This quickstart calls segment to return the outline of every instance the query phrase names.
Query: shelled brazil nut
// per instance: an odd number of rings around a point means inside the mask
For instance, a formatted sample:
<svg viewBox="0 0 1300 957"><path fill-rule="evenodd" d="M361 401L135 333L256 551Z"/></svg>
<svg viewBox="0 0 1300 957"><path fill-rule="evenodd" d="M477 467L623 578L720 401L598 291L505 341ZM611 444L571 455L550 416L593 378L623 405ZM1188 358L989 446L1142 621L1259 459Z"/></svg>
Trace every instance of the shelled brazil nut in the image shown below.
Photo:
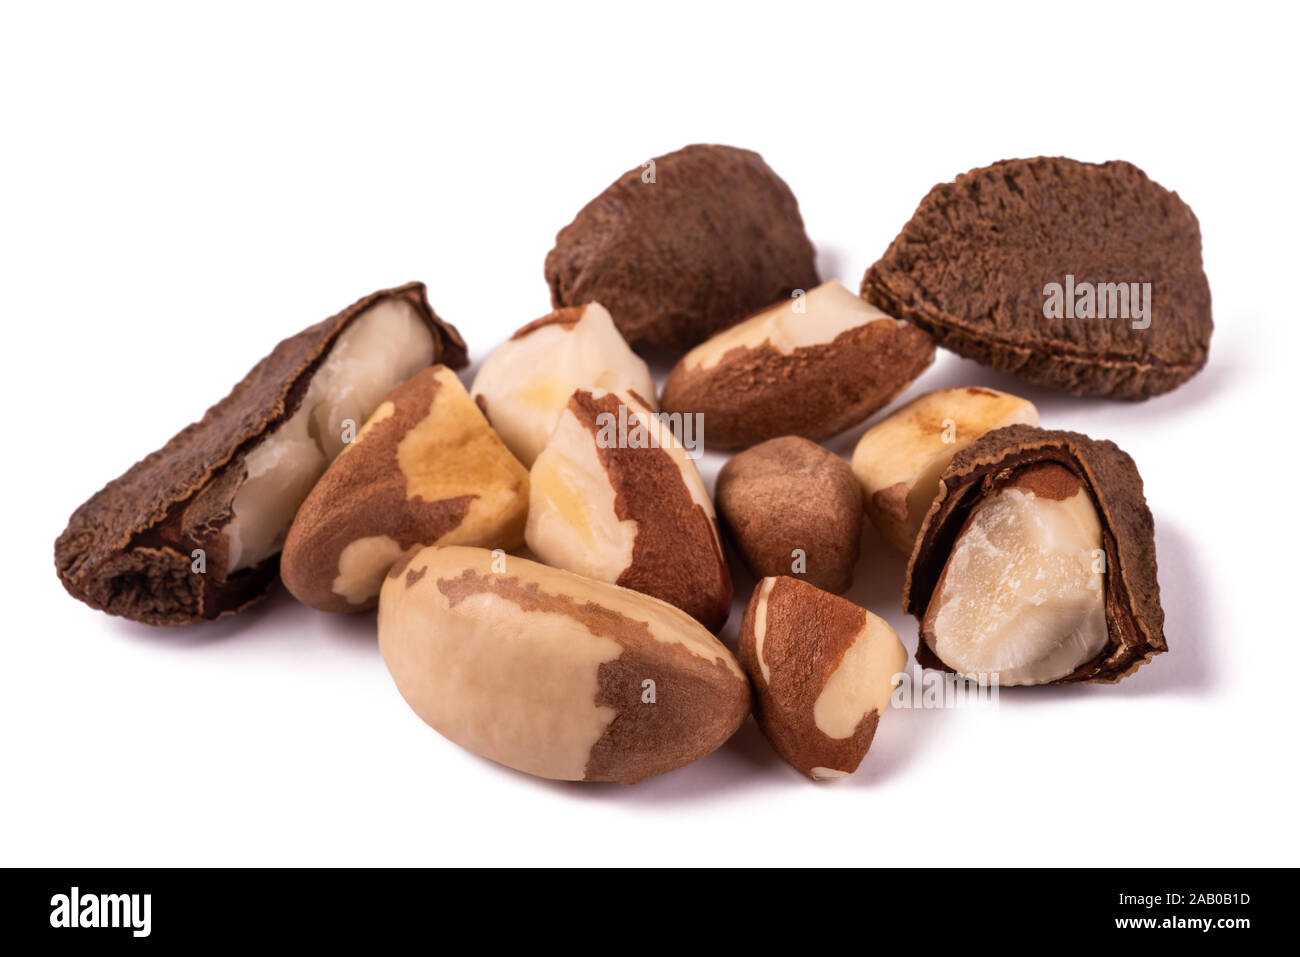
<svg viewBox="0 0 1300 957"><path fill-rule="evenodd" d="M920 396L865 431L852 455L852 469L861 484L867 513L884 538L898 549L909 556L924 517L939 490L939 478L956 453L972 444L979 436L991 430L1015 424L1037 425L1037 411L1032 402L992 389L966 387L943 389Z"/></svg>
<svg viewBox="0 0 1300 957"><path fill-rule="evenodd" d="M441 365L426 368L387 395L354 439L326 470L298 511L287 538L281 560L281 576L289 591L302 602L326 612L355 612L374 608L386 573L406 550L432 544L457 544L512 549L521 545L528 504L528 473L497 436L453 372Z"/></svg>
<svg viewBox="0 0 1300 957"><path fill-rule="evenodd" d="M504 765L544 778L630 783L683 766L715 750L733 734L749 712L750 692L743 672L727 648L690 616L663 601L516 557L496 556L483 548L428 547L392 568L380 594L379 647L400 693L423 721L460 746Z"/></svg>
<svg viewBox="0 0 1300 957"><path fill-rule="evenodd" d="M751 598L741 626L738 655L755 688L754 712L760 728L783 759L813 780L839 779L855 771L870 747L880 719L889 706L894 678L906 665L906 651L894 630L882 619L844 599L787 576L761 579Z"/></svg>
<svg viewBox="0 0 1300 957"><path fill-rule="evenodd" d="M641 592L674 604L715 632L723 625L731 608L732 584L720 541L716 515L707 491L691 458L668 426L629 394L579 389L570 398L549 441L533 465L526 537L531 552L547 564Z"/></svg>
<svg viewBox="0 0 1300 957"><path fill-rule="evenodd" d="M520 328L486 358L476 376L470 393L516 457L529 468L546 442L575 388L598 388L631 392L645 405L655 409L655 389L647 364L629 348L604 306L594 302L585 305L561 308Z"/></svg>
<svg viewBox="0 0 1300 957"><path fill-rule="evenodd" d="M852 470L839 456L806 439L788 436L762 442L732 457L721 469L716 482L717 507L747 567L756 578L780 575L792 576L833 593L848 589L859 551L863 515L861 491Z"/></svg>
<svg viewBox="0 0 1300 957"><path fill-rule="evenodd" d="M896 320L853 294L832 280L807 293L776 302L750 318L714 336L685 355L672 370L661 395L661 409L673 413L700 413L704 415L706 444L717 449L740 449L780 435L795 435L814 440L826 439L866 418L898 394L934 361L934 347L927 334L909 323Z"/></svg>

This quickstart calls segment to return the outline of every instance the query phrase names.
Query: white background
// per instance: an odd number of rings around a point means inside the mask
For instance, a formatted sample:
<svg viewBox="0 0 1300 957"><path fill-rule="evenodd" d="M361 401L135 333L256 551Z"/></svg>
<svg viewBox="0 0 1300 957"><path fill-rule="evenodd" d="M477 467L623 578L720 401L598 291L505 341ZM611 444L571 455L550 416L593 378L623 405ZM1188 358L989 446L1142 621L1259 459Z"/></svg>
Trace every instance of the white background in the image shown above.
<svg viewBox="0 0 1300 957"><path fill-rule="evenodd" d="M325 5L222 4L205 13L176 6L9 4L0 19L0 296L6 342L2 649L0 653L0 863L45 865L220 864L1296 864L1296 376L1295 23L1284 7L1113 6L884 5L603 3L565 12L553 3L455 13L369 2L348 10ZM181 630L155 629L98 614L66 595L54 575L51 544L78 503L204 411L279 340L376 288L422 278L438 311L462 329L475 359L550 306L541 264L557 230L617 175L650 157L702 140L756 148L796 192L824 274L854 288L933 184L1004 157L1065 154L1083 160L1129 159L1182 196L1199 215L1217 325L1208 369L1173 394L1136 405L1077 399L1030 388L945 353L905 396L953 384L988 384L1032 397L1045 424L1114 439L1138 461L1155 518L1169 653L1120 685L1004 692L997 711L890 711L859 773L832 786L813 786L780 761L750 723L720 751L689 767L630 788L535 781L462 751L419 722L393 689L376 648L373 617L329 618L279 596L241 617ZM852 597L888 619L913 649L916 625L898 609L903 562L868 531ZM739 575L730 641L751 581ZM847 457L861 428L831 444Z"/></svg>

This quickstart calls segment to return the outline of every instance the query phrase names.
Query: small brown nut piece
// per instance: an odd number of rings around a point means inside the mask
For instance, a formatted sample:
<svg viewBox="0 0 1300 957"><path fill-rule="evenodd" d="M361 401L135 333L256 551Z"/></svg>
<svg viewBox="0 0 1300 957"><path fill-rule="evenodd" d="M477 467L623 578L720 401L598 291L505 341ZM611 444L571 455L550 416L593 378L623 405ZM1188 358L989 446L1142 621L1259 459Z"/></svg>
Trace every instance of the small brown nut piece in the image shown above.
<svg viewBox="0 0 1300 957"><path fill-rule="evenodd" d="M559 309L520 328L488 356L475 377L471 393L514 455L529 468L544 446L570 396L576 388L598 388L631 392L653 409L656 391L647 364L629 348L604 306L594 302L587 305Z"/></svg>
<svg viewBox="0 0 1300 957"><path fill-rule="evenodd" d="M754 712L760 727L782 759L815 781L843 777L855 771L871 745L880 717L890 702L894 679L905 668L907 653L896 633L885 621L849 601L789 577L768 577L756 586L742 623L739 640L739 657L755 688Z"/></svg>
<svg viewBox="0 0 1300 957"><path fill-rule="evenodd" d="M676 605L714 632L722 627L731 609L732 583L722 549L713 504L694 464L669 426L628 394L579 389L573 393L546 447L533 464L526 540L533 553L547 564L641 592Z"/></svg>
<svg viewBox="0 0 1300 957"><path fill-rule="evenodd" d="M939 490L939 478L954 456L988 431L1015 424L1037 425L1038 417L1034 404L1013 395L984 388L950 388L921 395L868 430L859 441L852 456L852 468L862 486L865 510L884 539L909 556L923 519Z"/></svg>
<svg viewBox="0 0 1300 957"><path fill-rule="evenodd" d="M539 777L567 780L633 782L680 767L713 751L732 735L749 712L750 689L737 662L725 646L683 611L648 596L519 558L468 547L432 547L393 568L382 589L378 622L380 650L401 695L423 720L450 740L484 757Z"/></svg>
<svg viewBox="0 0 1300 957"><path fill-rule="evenodd" d="M717 506L749 570L757 577L785 575L801 579L823 590L840 593L849 587L857 558L862 525L862 495L850 466L835 454L806 439L788 436L769 440L733 456L720 471L716 485Z"/></svg>
<svg viewBox="0 0 1300 957"><path fill-rule="evenodd" d="M904 590L904 609L920 619L918 662L1002 685L1119 681L1166 648L1157 579L1153 526L1134 461L1112 443L1074 433L1017 425L987 433L955 458L942 477L940 494L926 517L909 564Z"/></svg>
<svg viewBox="0 0 1300 957"><path fill-rule="evenodd" d="M665 384L660 404L665 411L704 413L706 444L719 449L743 448L779 435L796 435L815 440L828 438L866 418L898 394L933 361L934 347L928 335L909 323L896 321L831 280L808 293L775 304L696 347L678 362Z"/></svg>
<svg viewBox="0 0 1300 957"><path fill-rule="evenodd" d="M444 366L428 367L389 394L312 490L299 510L286 540L280 568L285 585L299 601L326 612L354 612L375 608L385 574L407 549L434 544L464 544L509 549L521 544L528 499L528 473L495 434L454 373Z"/></svg>
<svg viewBox="0 0 1300 957"><path fill-rule="evenodd" d="M647 340L664 349L680 353L745 316L799 289L811 289L818 281L812 248L790 188L753 151L718 145L692 145L632 168L582 209L559 233L544 265L554 306L572 306L596 300L606 303L627 341Z"/></svg>

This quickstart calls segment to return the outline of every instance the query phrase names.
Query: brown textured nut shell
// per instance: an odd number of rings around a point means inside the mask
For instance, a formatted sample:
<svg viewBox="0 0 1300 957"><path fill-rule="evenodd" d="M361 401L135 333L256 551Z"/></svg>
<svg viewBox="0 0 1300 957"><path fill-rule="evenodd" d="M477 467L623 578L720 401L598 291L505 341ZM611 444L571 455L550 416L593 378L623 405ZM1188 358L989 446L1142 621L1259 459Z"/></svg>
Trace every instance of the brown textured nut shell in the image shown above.
<svg viewBox="0 0 1300 957"><path fill-rule="evenodd" d="M813 715L818 696L865 624L866 612L855 604L792 578L778 576L768 596L763 657L768 661L771 685L764 681L756 650L755 621L762 588L756 587L742 622L737 655L754 688L753 709L757 723L780 757L810 778L814 768L826 768L847 773L854 772L868 751L879 723L879 711L873 710L864 715L851 736L841 739L831 738L818 729Z"/></svg>
<svg viewBox="0 0 1300 957"><path fill-rule="evenodd" d="M907 569L903 595L903 609L921 620L962 527L975 505L1021 468L1047 462L1057 462L1079 477L1093 500L1101 522L1106 564L1106 610L1109 640L1103 653L1054 683L1116 682L1168 648L1163 631L1164 614L1160 603L1153 521L1143 493L1143 483L1133 460L1112 442L1092 439L1079 433L1017 425L989 432L956 456L941 478L940 492L923 523ZM948 670L921 639L915 656L923 666Z"/></svg>
<svg viewBox="0 0 1300 957"><path fill-rule="evenodd" d="M1004 161L960 175L955 182L934 186L883 256L864 276L861 295L876 306L927 329L943 347L1034 383L1081 395L1141 399L1171 390L1198 372L1206 363L1213 326L1209 286L1202 267L1199 225L1191 208L1136 167L1120 160L1096 165L1060 157ZM1044 315L1044 286L1064 282L1068 273L1079 283L1151 282L1150 328L1133 330L1131 321L1118 318L1049 318Z"/></svg>
<svg viewBox="0 0 1300 957"><path fill-rule="evenodd" d="M849 465L829 450L803 438L788 436L763 442L731 458L718 473L715 496L718 509L748 569L755 577L792 576L830 592L842 592L850 586L859 549L863 512L861 488ZM794 548L805 551L807 573L797 576L792 570Z"/></svg>
<svg viewBox="0 0 1300 957"><path fill-rule="evenodd" d="M696 504L678 466L665 449L606 446L597 441L596 453L615 494L614 509L618 521L633 521L637 527L631 563L614 584L666 601L686 612L712 632L720 630L729 616L732 600L732 580L721 547L720 532L716 520ZM600 417L607 414L617 420L621 401L615 392L597 398L588 390L577 390L568 402L568 409L595 437L600 431Z"/></svg>
<svg viewBox="0 0 1300 957"><path fill-rule="evenodd" d="M832 342L796 348L786 355L767 342L756 348L739 346L726 352L713 366L688 368L685 362L677 363L664 386L659 404L664 412L696 412L704 414L703 440L710 449L741 449L778 436L795 435L814 440L827 439L859 423L897 396L934 361L934 345L929 336L914 325L879 318L841 333Z"/></svg>
<svg viewBox="0 0 1300 957"><path fill-rule="evenodd" d="M766 305L819 284L812 248L790 188L753 151L718 145L692 145L655 159L655 183L643 182L644 167L629 170L578 213L573 222L562 229L546 259L545 270L554 306L576 306L597 300L605 306L629 343L644 338L665 349L681 352Z"/></svg>
<svg viewBox="0 0 1300 957"><path fill-rule="evenodd" d="M437 365L427 367L389 393L383 401L393 403L394 413L364 430L347 450L333 461L300 507L287 536L280 562L280 576L291 594L305 604L325 612L349 613L373 610L378 604L378 594L355 604L332 589L343 551L357 539L387 535L405 554L418 546L432 545L461 525L477 495L468 494L432 500L410 495L399 460L401 441L430 415L441 387ZM500 473L491 476L504 483L511 481L504 464L510 461L518 472L514 482L526 499L527 472L507 452L501 440L492 436L502 458ZM523 511L514 522L501 529L500 541L474 543L511 550L523 542ZM483 420L484 432L491 429ZM474 415L482 415L474 405Z"/></svg>
<svg viewBox="0 0 1300 957"><path fill-rule="evenodd" d="M148 624L175 625L216 618L239 611L266 595L277 576L278 556L226 578L225 547L221 531L231 516L231 503L243 480L243 459L268 433L295 413L311 378L345 328L372 305L387 297L409 300L434 335L434 360L458 369L468 364L466 347L456 328L438 317L428 303L424 284L416 282L369 295L337 314L281 342L205 415L95 494L74 512L55 544L55 569L68 592L91 607ZM201 548L206 551L206 574L191 573L191 551Z"/></svg>

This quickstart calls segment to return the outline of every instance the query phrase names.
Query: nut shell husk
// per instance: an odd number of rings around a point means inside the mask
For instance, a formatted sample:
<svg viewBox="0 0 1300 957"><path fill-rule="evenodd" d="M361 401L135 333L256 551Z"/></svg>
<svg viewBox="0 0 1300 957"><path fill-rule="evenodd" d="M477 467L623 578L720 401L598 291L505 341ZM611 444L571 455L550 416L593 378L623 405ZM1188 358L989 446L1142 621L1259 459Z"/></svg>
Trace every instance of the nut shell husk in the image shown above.
<svg viewBox="0 0 1300 957"><path fill-rule="evenodd" d="M785 182L754 152L729 146L696 144L654 159L654 183L644 181L648 167L630 169L587 205L557 235L555 247L546 256L545 271L554 307L579 306L596 300L605 305L628 342L644 339L673 352L682 352L716 332L799 289L808 290L819 284L812 245L806 234L796 199Z"/></svg>
<svg viewBox="0 0 1300 957"><path fill-rule="evenodd" d="M461 369L469 362L465 344L456 328L438 317L428 303L424 283L415 282L368 295L339 313L282 341L201 418L100 490L76 510L54 545L56 571L68 592L95 609L157 626L188 624L237 612L265 596L277 578L279 555L227 577L222 529L231 520L231 504L244 480L244 457L280 424L295 414L313 375L347 326L383 298L407 299L434 335L434 361ZM206 573L196 574L191 571L193 549L206 551Z"/></svg>
<svg viewBox="0 0 1300 957"><path fill-rule="evenodd" d="M908 565L903 592L903 609L921 620L960 532L975 506L1021 467L1044 462L1057 462L1079 477L1092 498L1100 519L1106 562L1106 612L1109 642L1103 653L1052 684L1119 681L1168 648L1163 631L1164 612L1160 604L1153 521L1143 493L1143 482L1132 459L1112 442L1094 439L1079 433L1016 425L987 433L956 456L941 478L940 492L925 519ZM915 656L922 666L950 671L921 638Z"/></svg>
<svg viewBox="0 0 1300 957"><path fill-rule="evenodd" d="M1166 392L1186 381L1206 364L1213 325L1209 286L1202 267L1199 225L1190 207L1129 162L1085 163L1061 157L1005 160L933 188L880 260L866 272L861 295L880 308L924 328L944 348L1029 381L1076 394L1138 400ZM1151 282L1150 327L1136 330L1128 319L1050 317L1044 316L1044 286L1063 282L1071 274L1077 283Z"/></svg>

